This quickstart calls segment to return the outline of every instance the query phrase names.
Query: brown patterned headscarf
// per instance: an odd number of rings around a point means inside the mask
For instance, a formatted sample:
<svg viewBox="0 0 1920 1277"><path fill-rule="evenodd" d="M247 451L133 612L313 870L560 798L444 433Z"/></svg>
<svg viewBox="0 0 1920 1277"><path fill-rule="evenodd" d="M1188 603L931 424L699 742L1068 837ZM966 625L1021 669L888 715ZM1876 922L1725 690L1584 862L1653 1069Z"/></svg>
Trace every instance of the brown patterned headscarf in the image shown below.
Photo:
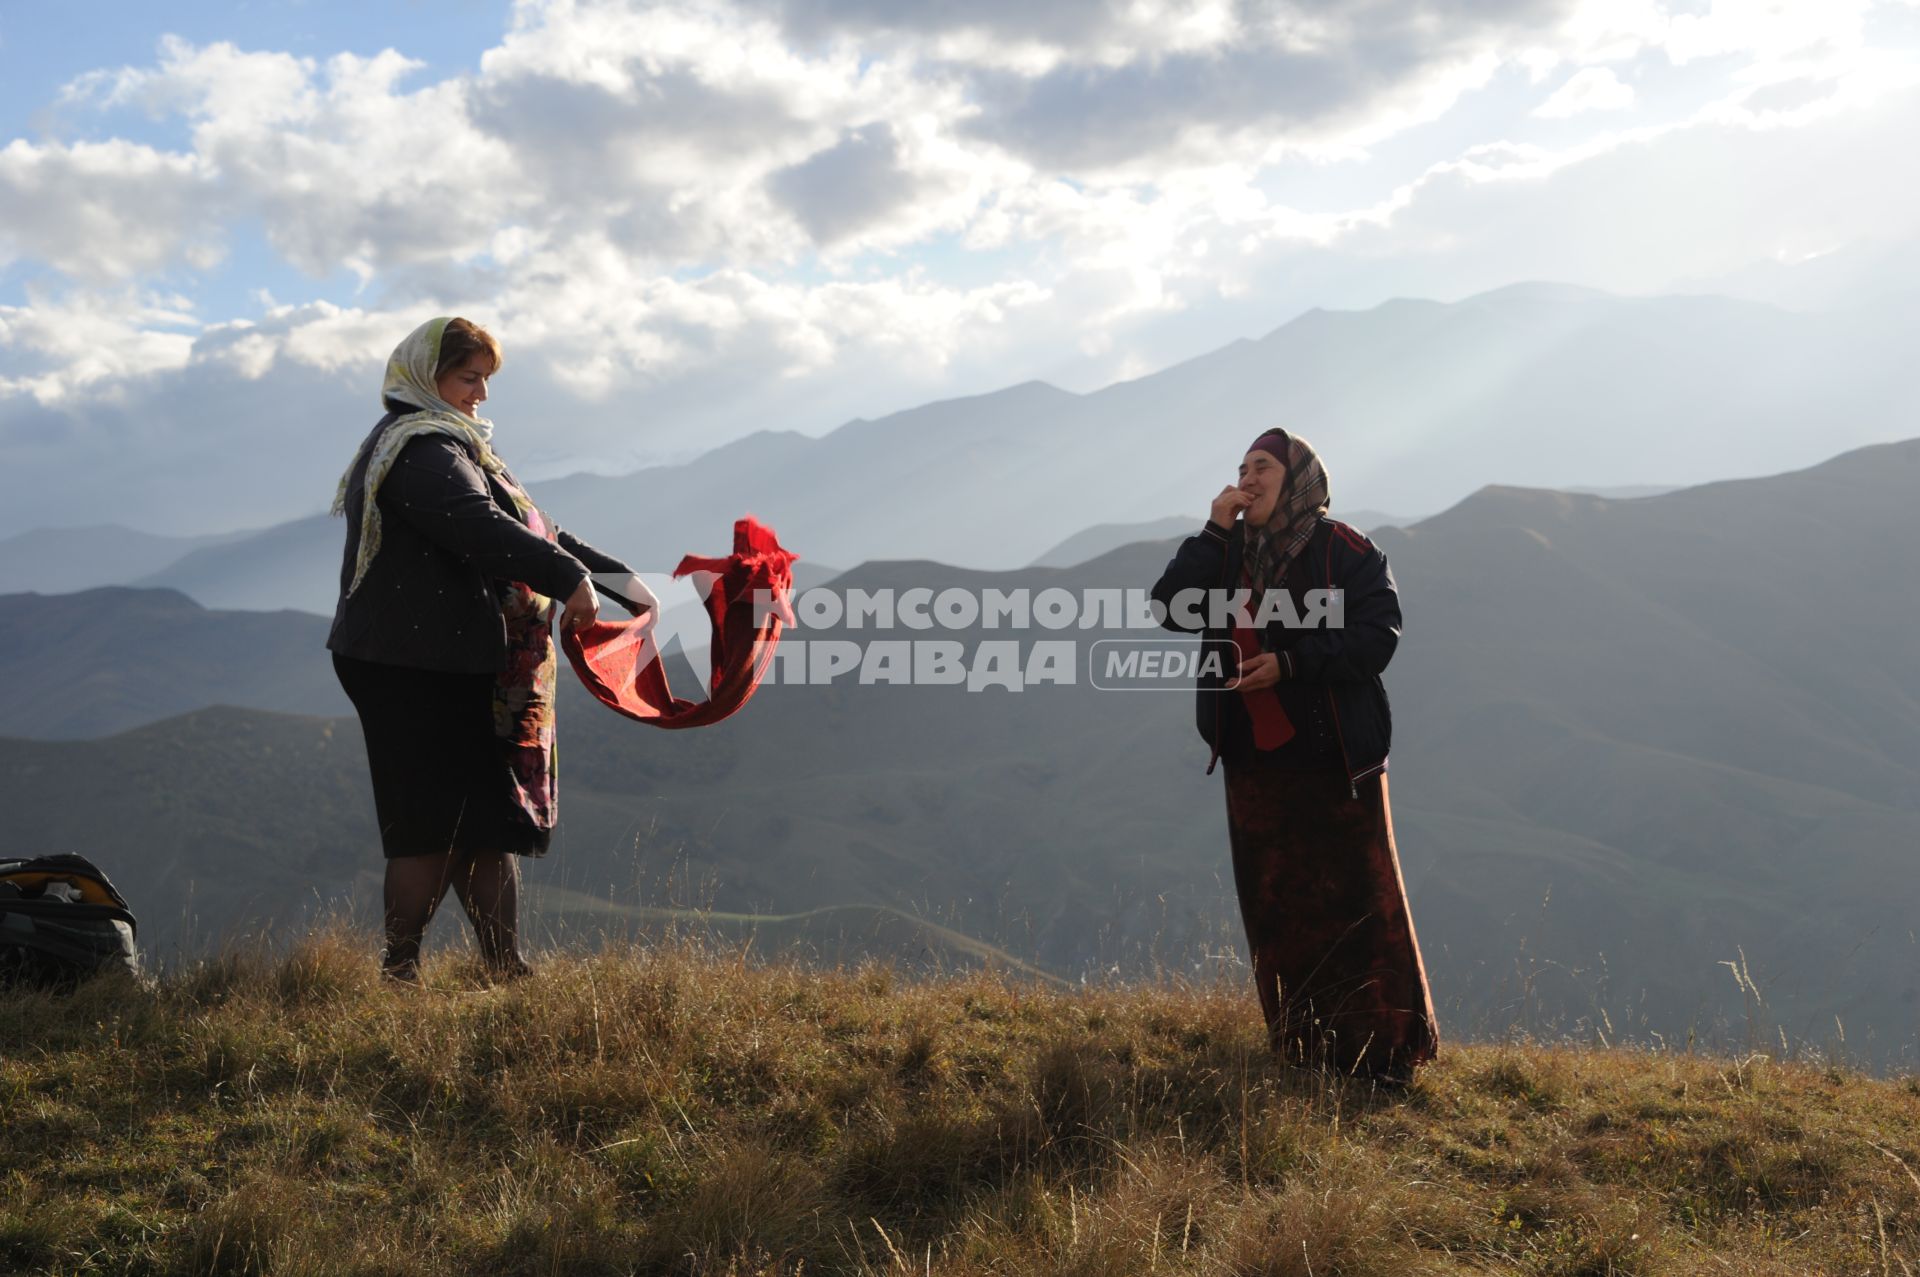
<svg viewBox="0 0 1920 1277"><path fill-rule="evenodd" d="M1292 561L1301 553L1329 506L1329 479L1319 455L1307 441L1278 428L1261 434L1247 451L1266 451L1286 468L1286 484L1278 496L1271 516L1263 527L1243 523L1244 546L1243 565L1252 588L1262 592L1280 582Z"/></svg>

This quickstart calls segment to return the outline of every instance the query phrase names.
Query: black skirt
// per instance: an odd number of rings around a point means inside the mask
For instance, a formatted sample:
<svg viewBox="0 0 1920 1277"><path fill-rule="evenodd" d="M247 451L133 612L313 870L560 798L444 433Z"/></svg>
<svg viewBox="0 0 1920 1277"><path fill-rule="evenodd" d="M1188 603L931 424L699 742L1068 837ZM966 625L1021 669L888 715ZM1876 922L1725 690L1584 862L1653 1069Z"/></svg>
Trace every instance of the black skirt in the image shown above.
<svg viewBox="0 0 1920 1277"><path fill-rule="evenodd" d="M363 731L384 855L388 858L440 853L507 853L538 856L546 853L551 832L533 827L514 800L514 783L504 743L495 735L493 715L494 674L456 673L369 662L335 653L332 658L338 679L356 709Z"/></svg>

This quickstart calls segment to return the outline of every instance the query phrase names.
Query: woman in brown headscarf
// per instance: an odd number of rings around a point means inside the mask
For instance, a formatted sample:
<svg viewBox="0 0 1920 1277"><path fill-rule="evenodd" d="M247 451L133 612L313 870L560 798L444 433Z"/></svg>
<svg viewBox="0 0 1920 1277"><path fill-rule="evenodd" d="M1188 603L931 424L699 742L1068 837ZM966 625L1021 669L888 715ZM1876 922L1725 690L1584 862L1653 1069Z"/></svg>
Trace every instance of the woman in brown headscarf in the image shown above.
<svg viewBox="0 0 1920 1277"><path fill-rule="evenodd" d="M1305 440L1276 429L1259 436L1240 463L1239 480L1215 497L1209 522L1181 545L1152 592L1171 630L1204 634L1213 661L1201 662L1198 729L1225 767L1228 820L1235 880L1259 998L1273 1048L1295 1062L1388 1082L1405 1082L1437 1049L1437 1027L1395 849L1386 778L1391 719L1381 675L1399 640L1401 615L1393 577L1381 552L1360 531L1328 517L1328 479L1320 458ZM1244 590L1241 615L1208 606Z"/></svg>

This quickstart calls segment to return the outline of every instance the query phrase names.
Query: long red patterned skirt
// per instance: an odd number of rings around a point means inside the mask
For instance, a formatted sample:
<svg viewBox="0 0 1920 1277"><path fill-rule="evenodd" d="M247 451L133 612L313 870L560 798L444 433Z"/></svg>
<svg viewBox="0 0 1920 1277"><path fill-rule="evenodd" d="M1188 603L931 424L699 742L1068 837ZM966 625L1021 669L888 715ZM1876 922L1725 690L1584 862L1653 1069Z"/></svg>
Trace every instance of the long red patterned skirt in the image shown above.
<svg viewBox="0 0 1920 1277"><path fill-rule="evenodd" d="M1260 1001L1273 1048L1294 1062L1359 1076L1403 1080L1436 1054L1438 1029L1397 857L1384 772L1360 782L1357 800L1338 771L1290 772L1265 765L1259 753L1238 762L1226 760L1226 793L1234 875Z"/></svg>

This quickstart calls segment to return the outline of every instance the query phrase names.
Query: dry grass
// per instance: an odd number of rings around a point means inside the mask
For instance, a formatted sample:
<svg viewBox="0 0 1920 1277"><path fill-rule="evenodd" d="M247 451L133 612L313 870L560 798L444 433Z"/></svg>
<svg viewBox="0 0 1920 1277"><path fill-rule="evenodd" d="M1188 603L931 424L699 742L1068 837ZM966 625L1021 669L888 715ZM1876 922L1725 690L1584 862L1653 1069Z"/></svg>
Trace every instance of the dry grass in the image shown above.
<svg viewBox="0 0 1920 1277"><path fill-rule="evenodd" d="M549 959L534 979L493 989L459 966L441 965L421 992L382 987L363 939L327 933L278 956L237 951L148 987L101 981L68 998L19 994L0 1002L0 1272L171 1274L1007 1274L1315 1277L1428 1274L1920 1274L1920 1087L1797 1064L1517 1044L1453 1047L1404 1094L1276 1067L1261 1049L1250 995L1241 989L1165 984L1064 994L984 975L914 983L883 967L818 974L690 947Z"/></svg>

